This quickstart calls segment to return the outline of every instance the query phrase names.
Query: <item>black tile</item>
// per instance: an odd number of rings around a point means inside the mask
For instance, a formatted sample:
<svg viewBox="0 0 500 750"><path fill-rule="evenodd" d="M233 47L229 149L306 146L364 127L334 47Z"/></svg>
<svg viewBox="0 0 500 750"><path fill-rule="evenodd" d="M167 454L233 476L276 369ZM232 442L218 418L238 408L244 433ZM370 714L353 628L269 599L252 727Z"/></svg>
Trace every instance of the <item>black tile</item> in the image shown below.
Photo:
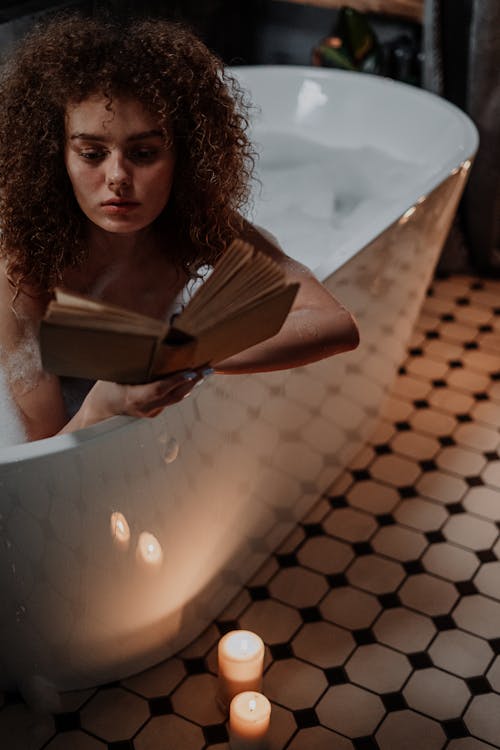
<svg viewBox="0 0 500 750"><path fill-rule="evenodd" d="M421 460L423 461L419 461L420 468L425 472L435 471L438 467L436 463L432 460Z"/></svg>
<svg viewBox="0 0 500 750"><path fill-rule="evenodd" d="M182 661L187 673L190 675L206 673L208 671L206 663L203 658L183 658Z"/></svg>
<svg viewBox="0 0 500 750"><path fill-rule="evenodd" d="M476 555L480 561L480 562L485 563L494 562L498 561L496 556L491 549L483 549L485 550L476 551Z"/></svg>
<svg viewBox="0 0 500 750"><path fill-rule="evenodd" d="M449 360L448 363L449 367L453 368L451 369L456 369L463 368L464 366L462 361L454 359L455 360Z"/></svg>
<svg viewBox="0 0 500 750"><path fill-rule="evenodd" d="M493 314L496 316L500 316L500 308L498 307L496 307L492 309Z"/></svg>
<svg viewBox="0 0 500 750"><path fill-rule="evenodd" d="M54 723L56 732L61 733L76 730L80 728L80 715L78 711L63 713L54 715Z"/></svg>
<svg viewBox="0 0 500 750"><path fill-rule="evenodd" d="M487 451L489 452L484 452L483 455L489 462L492 461L497 461L499 458L499 454L495 451Z"/></svg>
<svg viewBox="0 0 500 750"><path fill-rule="evenodd" d="M473 487L481 486L485 483L484 482L480 476L469 476L464 478L468 486Z"/></svg>
<svg viewBox="0 0 500 750"><path fill-rule="evenodd" d="M392 515L387 513L385 514L380 514L375 516L377 523L381 526L387 526L396 524L396 521Z"/></svg>
<svg viewBox="0 0 500 750"><path fill-rule="evenodd" d="M254 586L247 589L251 599L254 601L258 601L265 600L270 598L270 594L268 588L264 586Z"/></svg>
<svg viewBox="0 0 500 750"><path fill-rule="evenodd" d="M477 281L471 282L469 286L470 290L480 290L484 289L484 284L482 281L478 280Z"/></svg>
<svg viewBox="0 0 500 750"><path fill-rule="evenodd" d="M441 446L446 447L454 446L456 443L454 439L450 436L446 435L438 437L438 440L441 445Z"/></svg>
<svg viewBox="0 0 500 750"><path fill-rule="evenodd" d="M359 737L352 740L355 750L379 750L379 745L373 737L365 736L367 737Z"/></svg>
<svg viewBox="0 0 500 750"><path fill-rule="evenodd" d="M489 400L489 396L488 393L484 392L477 392L473 394L474 399L477 401L484 401Z"/></svg>
<svg viewBox="0 0 500 750"><path fill-rule="evenodd" d="M408 354L411 356L416 357L423 356L423 349L420 347L413 347L409 349L408 350Z"/></svg>
<svg viewBox="0 0 500 750"><path fill-rule="evenodd" d="M456 414L455 417L459 423L469 423L473 421L472 417L468 414L466 413L462 413L464 414Z"/></svg>
<svg viewBox="0 0 500 750"><path fill-rule="evenodd" d="M490 379L494 381L499 381L500 379L500 371L497 371L493 373L490 373Z"/></svg>
<svg viewBox="0 0 500 750"><path fill-rule="evenodd" d="M357 556L364 556L368 555L373 554L374 551L372 546L367 542L356 542L351 545L353 550Z"/></svg>
<svg viewBox="0 0 500 750"><path fill-rule="evenodd" d="M455 299L455 304L459 306L466 306L470 305L470 299L467 297L459 297Z"/></svg>
<svg viewBox="0 0 500 750"><path fill-rule="evenodd" d="M492 687L487 678L482 675L478 676L470 677L465 680L465 681L472 695L476 696L477 695L486 694L492 692Z"/></svg>
<svg viewBox="0 0 500 750"><path fill-rule="evenodd" d="M500 655L500 637L488 640L488 642L491 648L496 655Z"/></svg>
<svg viewBox="0 0 500 750"><path fill-rule="evenodd" d="M372 630L367 628L350 631L357 645L366 645L376 643L376 638Z"/></svg>
<svg viewBox="0 0 500 750"><path fill-rule="evenodd" d="M323 670L328 683L330 686L342 684L349 683L349 678L344 668L340 667L335 667L331 668L327 668Z"/></svg>
<svg viewBox="0 0 500 750"><path fill-rule="evenodd" d="M442 631L455 629L457 627L455 622L451 616L447 614L442 615L438 615L431 618L435 626L438 631Z"/></svg>
<svg viewBox="0 0 500 750"><path fill-rule="evenodd" d="M468 341L463 343L463 348L466 350L475 350L479 349L479 346L477 342L473 341Z"/></svg>
<svg viewBox="0 0 500 750"><path fill-rule="evenodd" d="M453 739L465 737L469 736L468 730L465 724L461 718L451 719L442 721L441 725L448 739Z"/></svg>
<svg viewBox="0 0 500 750"><path fill-rule="evenodd" d="M134 750L134 744L132 740L120 740L122 741L111 742L107 744L108 750Z"/></svg>
<svg viewBox="0 0 500 750"><path fill-rule="evenodd" d="M350 472L352 476L355 481L362 481L371 479L371 475L369 471L365 469L358 469L354 470L350 470Z"/></svg>
<svg viewBox="0 0 500 750"><path fill-rule="evenodd" d="M291 646L287 641L282 643L274 644L269 645L270 652L273 660L277 661L286 659L293 658L294 654Z"/></svg>
<svg viewBox="0 0 500 750"><path fill-rule="evenodd" d="M172 704L168 696L159 696L148 699L148 703L151 716L158 716L165 715L173 713L173 709Z"/></svg>
<svg viewBox="0 0 500 750"><path fill-rule="evenodd" d="M384 609L396 608L401 606L401 601L399 597L396 593L386 593L377 596L378 601Z"/></svg>
<svg viewBox="0 0 500 750"><path fill-rule="evenodd" d="M434 388L443 388L447 387L447 383L445 380L441 379L437 379L432 381L432 384Z"/></svg>
<svg viewBox="0 0 500 750"><path fill-rule="evenodd" d="M426 532L425 535L426 538L430 544L435 544L445 542L446 538L442 532L438 530L433 530L435 531Z"/></svg>
<svg viewBox="0 0 500 750"><path fill-rule="evenodd" d="M444 322L453 322L455 321L455 317L453 314L449 313L445 313L440 316L440 320Z"/></svg>
<svg viewBox="0 0 500 750"><path fill-rule="evenodd" d="M283 568L296 567L299 563L297 558L294 553L281 554L277 553L275 556L275 558L280 567Z"/></svg>
<svg viewBox="0 0 500 750"><path fill-rule="evenodd" d="M417 491L414 486L409 485L409 486L398 487L396 488L400 496L405 499L415 497L419 496L418 495Z"/></svg>
<svg viewBox="0 0 500 750"><path fill-rule="evenodd" d="M427 652L424 651L420 652L416 652L407 655L410 662L412 666L415 670L426 669L434 666L431 658Z"/></svg>
<svg viewBox="0 0 500 750"><path fill-rule="evenodd" d="M445 505L446 511L451 515L464 514L465 510L464 506L459 502L454 502L456 503L449 503Z"/></svg>
<svg viewBox="0 0 500 750"><path fill-rule="evenodd" d="M380 444L378 445L373 446L374 451L377 455L381 455L393 453L391 448L390 445L386 444Z"/></svg>
<svg viewBox="0 0 500 750"><path fill-rule="evenodd" d="M490 333L494 330L492 326L488 324L486 324L478 326L478 331L482 333Z"/></svg>
<svg viewBox="0 0 500 750"><path fill-rule="evenodd" d="M309 538L320 536L324 534L324 530L323 526L319 523L305 523L301 525L306 537Z"/></svg>
<svg viewBox="0 0 500 750"><path fill-rule="evenodd" d="M105 683L98 688L101 690L108 690L118 688L120 687L120 682L121 681L117 680L116 681L112 681Z"/></svg>
<svg viewBox="0 0 500 750"><path fill-rule="evenodd" d="M328 574L326 577L328 583L331 588L337 588L347 586L350 584L345 574L341 573L339 574Z"/></svg>
<svg viewBox="0 0 500 750"><path fill-rule="evenodd" d="M312 607L299 608L299 613L304 623L317 622L323 619L320 611L317 607L311 606Z"/></svg>
<svg viewBox="0 0 500 750"><path fill-rule="evenodd" d="M331 507L335 509L347 507L348 503L346 498L343 494L339 496L328 496L328 500Z"/></svg>
<svg viewBox="0 0 500 750"><path fill-rule="evenodd" d="M429 408L429 403L427 400L423 399L417 399L413 401L413 404L416 409L425 409Z"/></svg>
<svg viewBox="0 0 500 750"><path fill-rule="evenodd" d="M408 422L404 421L399 421L394 424L397 431L409 431L411 430L411 426Z"/></svg>
<svg viewBox="0 0 500 750"><path fill-rule="evenodd" d="M425 572L425 568L419 560L413 560L409 561L402 562L402 564L404 569L408 575L415 575L420 574Z"/></svg>
<svg viewBox="0 0 500 750"><path fill-rule="evenodd" d="M400 366L398 369L398 375L405 375L407 374L407 370L406 369L404 366Z"/></svg>
<svg viewBox="0 0 500 750"><path fill-rule="evenodd" d="M473 582L468 580L457 582L456 581L455 586L457 590L461 596L467 596L474 595L479 593L477 588Z"/></svg>
<svg viewBox="0 0 500 750"><path fill-rule="evenodd" d="M404 710L408 707L405 699L402 693L396 692L390 692L392 693L387 693L380 696L386 710L391 712L394 711Z"/></svg>
<svg viewBox="0 0 500 750"><path fill-rule="evenodd" d="M429 330L425 332L425 338L428 340L440 339L440 335L438 331L434 330Z"/></svg>
<svg viewBox="0 0 500 750"><path fill-rule="evenodd" d="M205 738L205 741L208 746L228 742L229 738L228 733L226 727L224 723L216 724L201 727Z"/></svg>
<svg viewBox="0 0 500 750"><path fill-rule="evenodd" d="M240 629L239 621L235 620L214 621L214 622L221 635L223 635L231 631Z"/></svg>
<svg viewBox="0 0 500 750"><path fill-rule="evenodd" d="M298 729L302 729L307 728L319 725L320 722L314 709L312 708L307 708L303 709L294 710L293 713Z"/></svg>

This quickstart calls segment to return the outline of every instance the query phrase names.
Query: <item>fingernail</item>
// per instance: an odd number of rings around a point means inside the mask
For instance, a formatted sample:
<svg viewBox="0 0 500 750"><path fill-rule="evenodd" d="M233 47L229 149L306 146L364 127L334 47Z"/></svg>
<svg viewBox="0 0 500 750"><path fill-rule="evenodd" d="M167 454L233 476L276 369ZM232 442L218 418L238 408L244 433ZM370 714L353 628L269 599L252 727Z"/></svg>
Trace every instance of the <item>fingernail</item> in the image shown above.
<svg viewBox="0 0 500 750"><path fill-rule="evenodd" d="M202 377L207 377L213 374L214 373L214 369L211 367L207 367L203 369L202 368L201 373Z"/></svg>
<svg viewBox="0 0 500 750"><path fill-rule="evenodd" d="M194 371L186 371L182 373L182 375L183 379L187 381L191 381L197 378L199 374Z"/></svg>

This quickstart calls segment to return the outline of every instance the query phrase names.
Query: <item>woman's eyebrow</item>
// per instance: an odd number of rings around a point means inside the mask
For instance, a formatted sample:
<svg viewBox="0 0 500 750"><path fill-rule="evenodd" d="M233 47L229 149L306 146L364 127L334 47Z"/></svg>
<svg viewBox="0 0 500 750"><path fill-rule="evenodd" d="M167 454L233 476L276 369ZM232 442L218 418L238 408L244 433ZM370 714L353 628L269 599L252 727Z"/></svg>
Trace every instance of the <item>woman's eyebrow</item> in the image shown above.
<svg viewBox="0 0 500 750"><path fill-rule="evenodd" d="M75 140L77 139L91 141L98 141L103 142L110 140L109 136L96 134L92 134L81 132L71 134L70 140ZM141 140L154 137L159 137L163 138L163 132L159 130L152 130L130 135L126 140L131 141Z"/></svg>

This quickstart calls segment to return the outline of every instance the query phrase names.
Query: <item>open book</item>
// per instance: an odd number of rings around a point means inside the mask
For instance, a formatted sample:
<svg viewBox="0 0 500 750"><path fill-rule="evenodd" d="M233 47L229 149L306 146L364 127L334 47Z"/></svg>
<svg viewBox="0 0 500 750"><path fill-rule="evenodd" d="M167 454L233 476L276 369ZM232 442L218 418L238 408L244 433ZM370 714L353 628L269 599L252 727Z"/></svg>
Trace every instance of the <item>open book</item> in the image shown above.
<svg viewBox="0 0 500 750"><path fill-rule="evenodd" d="M272 336L279 331L293 303L299 284L286 282L283 271L275 261L249 244L236 239L215 266L210 276L198 289L183 310L171 324L114 305L106 304L57 288L54 299L50 302L41 324L40 341L43 366L47 371L62 375L132 384L147 382L177 371L215 364Z"/></svg>

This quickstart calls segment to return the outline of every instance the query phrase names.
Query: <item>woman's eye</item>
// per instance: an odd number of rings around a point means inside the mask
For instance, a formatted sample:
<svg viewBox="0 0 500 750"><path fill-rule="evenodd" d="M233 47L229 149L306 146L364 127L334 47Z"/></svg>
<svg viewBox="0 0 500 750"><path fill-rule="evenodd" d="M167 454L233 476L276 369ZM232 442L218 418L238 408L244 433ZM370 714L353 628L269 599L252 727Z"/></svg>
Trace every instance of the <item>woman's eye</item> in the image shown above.
<svg viewBox="0 0 500 750"><path fill-rule="evenodd" d="M82 151L81 150L80 155L83 159L91 161L96 161L102 159L104 156L104 152L94 150L90 151L86 150L88 151Z"/></svg>
<svg viewBox="0 0 500 750"><path fill-rule="evenodd" d="M145 148L140 148L142 149L137 149L131 152L129 156L132 160L139 161L150 161L154 159L157 153L157 149Z"/></svg>

